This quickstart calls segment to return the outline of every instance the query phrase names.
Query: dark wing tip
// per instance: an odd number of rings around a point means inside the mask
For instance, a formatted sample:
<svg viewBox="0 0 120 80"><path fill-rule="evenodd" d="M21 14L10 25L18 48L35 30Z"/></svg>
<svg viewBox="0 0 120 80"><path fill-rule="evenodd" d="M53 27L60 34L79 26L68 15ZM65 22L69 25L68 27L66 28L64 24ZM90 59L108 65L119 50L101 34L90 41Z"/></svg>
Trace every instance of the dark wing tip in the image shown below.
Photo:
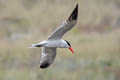
<svg viewBox="0 0 120 80"><path fill-rule="evenodd" d="M73 20L77 20L78 14L78 3L72 13L68 19L69 21Z"/></svg>
<svg viewBox="0 0 120 80"><path fill-rule="evenodd" d="M40 68L44 69L48 67L50 64L46 62L41 64L40 63Z"/></svg>

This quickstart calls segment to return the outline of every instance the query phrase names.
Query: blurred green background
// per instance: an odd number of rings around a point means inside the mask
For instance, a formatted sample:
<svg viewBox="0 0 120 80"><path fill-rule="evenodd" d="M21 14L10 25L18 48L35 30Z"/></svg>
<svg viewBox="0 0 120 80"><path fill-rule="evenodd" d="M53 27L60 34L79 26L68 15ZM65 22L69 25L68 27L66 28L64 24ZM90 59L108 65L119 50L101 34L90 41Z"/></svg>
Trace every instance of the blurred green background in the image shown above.
<svg viewBox="0 0 120 80"><path fill-rule="evenodd" d="M120 80L120 0L0 0L0 80ZM79 4L79 13L78 24L69 32L64 36L64 39L68 40L71 44L75 52L74 56L68 49L58 49L57 52L58 53L56 59L52 65L48 68L43 70L39 68L39 62L40 58L41 48L29 49L32 43L36 43L45 39L47 39L48 35L64 21L71 13L77 3Z"/></svg>

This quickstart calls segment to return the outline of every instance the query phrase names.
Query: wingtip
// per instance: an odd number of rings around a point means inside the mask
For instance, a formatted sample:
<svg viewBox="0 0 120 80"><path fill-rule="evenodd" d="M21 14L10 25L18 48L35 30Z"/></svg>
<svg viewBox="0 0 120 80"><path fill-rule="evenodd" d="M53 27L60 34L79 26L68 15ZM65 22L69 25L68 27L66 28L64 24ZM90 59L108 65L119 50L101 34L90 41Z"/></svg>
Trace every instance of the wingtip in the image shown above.
<svg viewBox="0 0 120 80"><path fill-rule="evenodd" d="M43 69L45 69L49 67L50 65L50 63L46 62L44 62L40 64L40 68Z"/></svg>
<svg viewBox="0 0 120 80"><path fill-rule="evenodd" d="M76 6L77 8L78 6L78 2Z"/></svg>
<svg viewBox="0 0 120 80"><path fill-rule="evenodd" d="M72 13L68 19L69 21L72 20L77 20L78 14L78 3L77 3L75 8L74 9Z"/></svg>
<svg viewBox="0 0 120 80"><path fill-rule="evenodd" d="M75 9L78 9L78 4L77 2Z"/></svg>

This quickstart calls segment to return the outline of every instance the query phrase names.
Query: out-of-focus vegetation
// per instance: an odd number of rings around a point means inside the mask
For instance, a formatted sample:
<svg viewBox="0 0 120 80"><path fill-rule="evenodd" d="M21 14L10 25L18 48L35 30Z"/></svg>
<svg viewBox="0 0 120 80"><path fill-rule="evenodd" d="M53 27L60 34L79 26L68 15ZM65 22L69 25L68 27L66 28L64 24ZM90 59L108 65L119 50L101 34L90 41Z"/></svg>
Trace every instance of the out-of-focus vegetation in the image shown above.
<svg viewBox="0 0 120 80"><path fill-rule="evenodd" d="M120 0L0 0L0 80L120 80ZM71 44L74 49L75 53L73 56L67 49L58 49L57 54L58 52L56 59L52 65L48 68L42 71L39 67L39 63L41 48L33 49L28 48L31 44L47 39L47 36L57 27L70 15L77 2L79 5L79 15L78 24L69 32L65 35L64 39L68 40Z"/></svg>

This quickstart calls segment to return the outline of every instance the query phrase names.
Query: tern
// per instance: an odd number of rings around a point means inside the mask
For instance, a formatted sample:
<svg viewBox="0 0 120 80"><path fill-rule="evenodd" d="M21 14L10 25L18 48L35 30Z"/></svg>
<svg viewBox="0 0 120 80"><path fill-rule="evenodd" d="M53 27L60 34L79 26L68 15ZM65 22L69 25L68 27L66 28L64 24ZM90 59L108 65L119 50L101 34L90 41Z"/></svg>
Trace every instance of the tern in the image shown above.
<svg viewBox="0 0 120 80"><path fill-rule="evenodd" d="M71 46L71 45L67 40L63 40L62 38L65 33L72 29L77 22L78 12L78 4L77 4L70 16L69 15L68 19L63 22L61 26L60 26L55 30L54 30L50 36L49 35L48 39L35 44L32 44L32 48L38 47L42 47L42 50L40 62L40 68L44 69L45 68L49 67L53 62L55 60L56 54L56 49L59 48L68 48L73 54L74 52Z"/></svg>

